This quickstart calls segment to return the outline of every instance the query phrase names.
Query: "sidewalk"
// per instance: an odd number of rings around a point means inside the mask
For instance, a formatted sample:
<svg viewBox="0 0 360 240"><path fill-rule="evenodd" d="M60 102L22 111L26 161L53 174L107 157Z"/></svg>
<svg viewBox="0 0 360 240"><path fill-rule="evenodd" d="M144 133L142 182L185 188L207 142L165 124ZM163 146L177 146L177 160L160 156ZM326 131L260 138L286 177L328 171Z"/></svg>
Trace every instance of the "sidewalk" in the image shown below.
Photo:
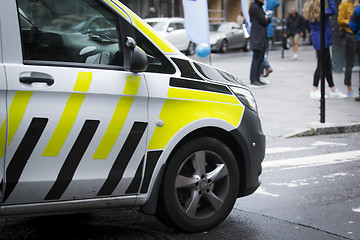
<svg viewBox="0 0 360 240"><path fill-rule="evenodd" d="M312 46L299 46L299 60L292 60L292 50L285 50L285 57L281 59L281 49L273 50L269 52L269 60L274 72L267 78L271 83L263 88L251 88L257 102L264 132L268 138L300 136L341 132L349 132L360 131L360 102L356 102L353 98L341 99L326 99L326 113L325 124L320 124L320 101L312 99L310 99L310 92L312 88L313 74L316 67L316 57L315 52ZM240 51L235 51L227 54L212 54L212 65L232 73L245 83L249 85L249 76L251 61L251 53L247 53ZM339 74L333 74L335 85L341 92L346 93L346 87L343 81L343 73ZM359 72L354 72L352 80L354 91L357 95L359 87ZM192 57L205 63L209 63L209 59L201 59ZM328 95L330 90L326 82L326 94Z"/></svg>

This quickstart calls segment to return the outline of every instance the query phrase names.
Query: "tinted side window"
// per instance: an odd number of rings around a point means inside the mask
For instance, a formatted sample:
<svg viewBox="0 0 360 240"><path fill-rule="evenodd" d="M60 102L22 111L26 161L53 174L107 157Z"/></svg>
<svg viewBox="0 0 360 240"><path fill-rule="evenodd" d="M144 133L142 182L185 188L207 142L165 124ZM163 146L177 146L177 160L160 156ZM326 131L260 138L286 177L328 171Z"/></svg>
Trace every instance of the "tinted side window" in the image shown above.
<svg viewBox="0 0 360 240"><path fill-rule="evenodd" d="M120 39L119 32L119 22L117 16L105 8L95 0L64 0L60 1L48 0L39 1L17 0L19 13L20 25L22 39L23 57L25 61L30 60L72 63L78 63L86 65L123 65L123 52L120 46L118 39Z"/></svg>
<svg viewBox="0 0 360 240"><path fill-rule="evenodd" d="M176 23L176 28L177 30L184 29L184 23Z"/></svg>

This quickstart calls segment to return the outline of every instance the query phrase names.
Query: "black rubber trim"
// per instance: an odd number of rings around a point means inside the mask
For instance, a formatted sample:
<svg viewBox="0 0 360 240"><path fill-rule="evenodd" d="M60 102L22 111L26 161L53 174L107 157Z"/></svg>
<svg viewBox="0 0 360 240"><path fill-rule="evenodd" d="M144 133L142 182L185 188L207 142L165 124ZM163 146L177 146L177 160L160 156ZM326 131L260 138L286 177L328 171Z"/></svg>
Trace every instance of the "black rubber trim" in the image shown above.
<svg viewBox="0 0 360 240"><path fill-rule="evenodd" d="M147 123L139 122L135 122L131 130L129 135L126 140L115 161L105 182L101 188L97 195L100 196L111 195L121 180L127 166L130 161L132 156L136 149L147 127Z"/></svg>
<svg viewBox="0 0 360 240"><path fill-rule="evenodd" d="M59 173L55 182L45 198L45 200L51 200L60 199L63 194L71 182L76 170L92 139L99 125L100 121L96 120L86 120L78 136L63 165Z"/></svg>
<svg viewBox="0 0 360 240"><path fill-rule="evenodd" d="M17 184L26 165L43 132L47 124L48 120L47 118L33 118L20 144L15 153L6 170L6 186L4 196L4 202L6 201L14 189Z"/></svg>
<svg viewBox="0 0 360 240"><path fill-rule="evenodd" d="M170 86L173 87L183 88L197 90L212 92L224 94L232 95L232 93L226 86L197 81L189 80L177 78L171 78L170 81Z"/></svg>

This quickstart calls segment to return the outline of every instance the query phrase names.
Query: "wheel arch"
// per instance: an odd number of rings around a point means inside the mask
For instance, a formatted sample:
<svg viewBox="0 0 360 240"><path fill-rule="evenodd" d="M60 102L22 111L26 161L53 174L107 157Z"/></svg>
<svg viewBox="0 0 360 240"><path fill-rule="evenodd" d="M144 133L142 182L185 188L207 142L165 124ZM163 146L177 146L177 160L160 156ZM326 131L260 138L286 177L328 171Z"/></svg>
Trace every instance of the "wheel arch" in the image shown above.
<svg viewBox="0 0 360 240"><path fill-rule="evenodd" d="M166 167L169 161L180 147L193 139L201 137L211 137L223 142L228 146L234 155L237 162L239 172L240 176L240 185L238 197L243 196L246 186L247 175L246 170L246 166L245 155L240 145L233 135L229 132L223 129L216 127L206 127L197 129L192 132L188 134L179 141L172 150L168 157L166 163L162 167L157 177L156 182L153 188L149 199L145 205L141 208L144 213L152 215L156 214L157 208L158 198L165 172Z"/></svg>

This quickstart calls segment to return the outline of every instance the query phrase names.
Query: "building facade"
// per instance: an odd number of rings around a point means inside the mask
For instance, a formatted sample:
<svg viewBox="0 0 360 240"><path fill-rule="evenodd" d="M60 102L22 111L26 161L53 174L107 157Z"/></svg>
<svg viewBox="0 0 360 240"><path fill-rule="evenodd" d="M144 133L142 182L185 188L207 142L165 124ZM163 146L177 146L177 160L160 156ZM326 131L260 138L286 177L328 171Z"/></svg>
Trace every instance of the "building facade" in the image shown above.
<svg viewBox="0 0 360 240"><path fill-rule="evenodd" d="M149 12L149 8L153 6L156 10L157 17L182 17L184 16L182 4L182 0L149 0L145 1L141 0L121 0L122 2L143 18L145 18ZM242 7L241 0L208 0L209 17L210 21L216 22L225 21L236 21L238 16L242 14ZM280 0L281 6L275 11L274 15L280 18L282 17L284 13L288 12L290 8L294 8L301 13L304 4L306 0ZM249 4L253 1L249 0Z"/></svg>

